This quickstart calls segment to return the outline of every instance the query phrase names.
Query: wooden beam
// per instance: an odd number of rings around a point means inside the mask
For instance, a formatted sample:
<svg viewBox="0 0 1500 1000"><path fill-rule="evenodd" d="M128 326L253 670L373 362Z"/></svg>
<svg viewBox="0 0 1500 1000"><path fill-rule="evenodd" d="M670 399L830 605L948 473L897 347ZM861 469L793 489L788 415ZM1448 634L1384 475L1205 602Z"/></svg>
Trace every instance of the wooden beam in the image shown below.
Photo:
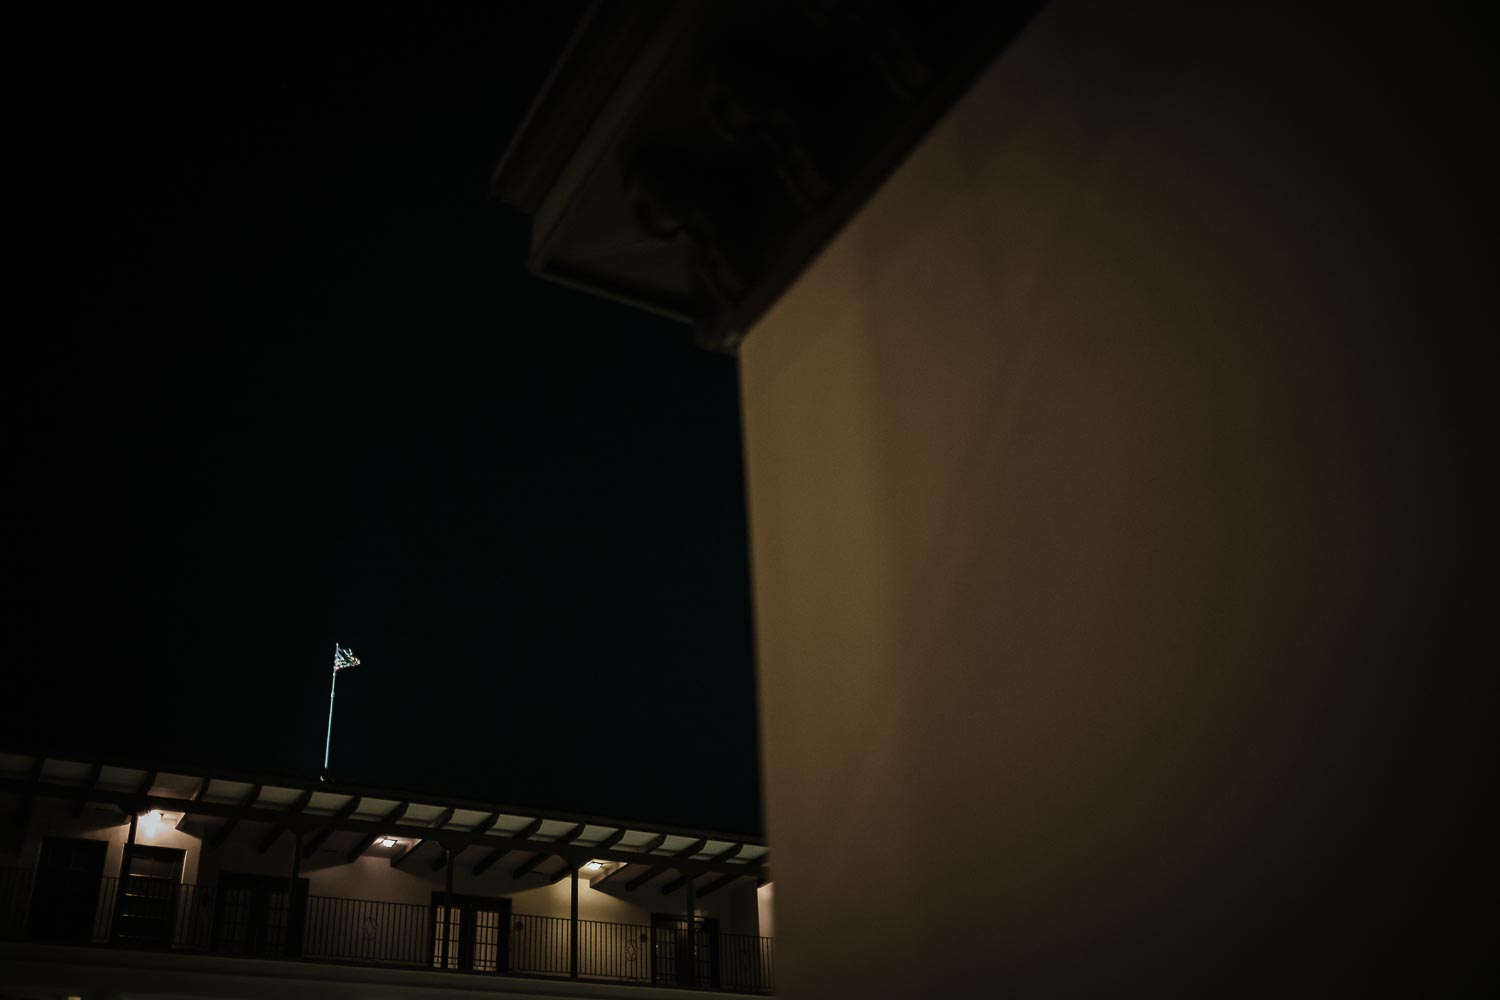
<svg viewBox="0 0 1500 1000"><path fill-rule="evenodd" d="M363 836L353 849L346 856L346 863L352 863L364 854L382 835L377 832L369 832ZM410 802L400 802L389 812L378 821L385 827L396 825L410 807Z"/></svg>
<svg viewBox="0 0 1500 1000"><path fill-rule="evenodd" d="M190 802L195 803L203 801L214 779L213 775L204 775L201 782L191 797ZM184 812L184 820L195 813L190 809Z"/></svg>
<svg viewBox="0 0 1500 1000"><path fill-rule="evenodd" d="M667 838L667 834L660 834L637 849L637 853L644 854L649 854L662 846Z"/></svg>
<svg viewBox="0 0 1500 1000"><path fill-rule="evenodd" d="M258 846L258 854L264 854L275 841L289 828L286 820L275 824ZM307 790L297 799L287 811L288 817L302 812L310 802L313 794L311 790Z"/></svg>
<svg viewBox="0 0 1500 1000"><path fill-rule="evenodd" d="M92 766L89 776L81 787L74 813L75 818L81 815L87 803L89 793L96 789L102 770L102 763L95 762Z"/></svg>
<svg viewBox="0 0 1500 1000"><path fill-rule="evenodd" d="M216 849L222 846L237 826L244 815L255 803L262 791L262 785L256 784L251 789L249 793L226 823L222 825L210 843L210 847Z"/></svg>
<svg viewBox="0 0 1500 1000"><path fill-rule="evenodd" d="M574 871L580 867L576 862L572 862L565 859L561 868L557 871L546 877L548 885L555 884L562 879L567 877Z"/></svg>
<svg viewBox="0 0 1500 1000"><path fill-rule="evenodd" d="M587 824L579 823L574 827L567 831L560 837L555 842L559 844L568 844L573 842L583 835L586 829Z"/></svg>
<svg viewBox="0 0 1500 1000"><path fill-rule="evenodd" d="M738 843L709 859L713 862L724 862L736 856L747 846L743 843Z"/></svg>
<svg viewBox="0 0 1500 1000"><path fill-rule="evenodd" d="M740 877L737 873L729 873L716 880L705 890L699 890L695 893L700 898ZM712 862L724 862L740 853L745 847L745 843L737 843L711 858ZM662 887L661 891L662 895L668 895L682 888L690 876L680 874Z"/></svg>
<svg viewBox="0 0 1500 1000"><path fill-rule="evenodd" d="M627 891L634 891L674 867L670 865L656 866L647 872L632 879L626 886ZM675 859L688 858L702 850L706 843L706 839L699 839L671 855ZM677 886L681 886L681 881L677 881Z"/></svg>
<svg viewBox="0 0 1500 1000"><path fill-rule="evenodd" d="M596 888L623 872L631 865L622 863L591 882L591 887Z"/></svg>
<svg viewBox="0 0 1500 1000"><path fill-rule="evenodd" d="M467 832L471 834L480 834L487 833L498 821L501 814L497 812L492 812Z"/></svg>
<svg viewBox="0 0 1500 1000"><path fill-rule="evenodd" d="M257 846L257 854L264 854L287 829L286 823L278 823L273 825Z"/></svg>
<svg viewBox="0 0 1500 1000"><path fill-rule="evenodd" d="M612 848L619 843L626 833L626 829L622 827L607 836L598 844L594 845L594 849L600 851L606 851Z"/></svg>
<svg viewBox="0 0 1500 1000"><path fill-rule="evenodd" d="M742 876L737 873L729 873L720 876L708 884L708 885L697 890L696 895L700 900L737 880Z"/></svg>
<svg viewBox="0 0 1500 1000"><path fill-rule="evenodd" d="M536 818L514 834L515 839L522 840L528 840L534 836L539 830L543 822L542 818Z"/></svg>
<svg viewBox="0 0 1500 1000"><path fill-rule="evenodd" d="M403 863L409 859L422 847L429 841L426 839L417 839L400 854L393 858L390 863L393 868L397 868Z"/></svg>
<svg viewBox="0 0 1500 1000"><path fill-rule="evenodd" d="M158 777L158 771L155 769L150 769L137 790L137 794L143 796L149 794L151 788L155 783Z"/></svg>
<svg viewBox="0 0 1500 1000"><path fill-rule="evenodd" d="M19 829L23 838L27 831L35 805L36 792L30 791L22 801ZM29 787L34 788L41 783L41 779L47 758L43 755L38 755L30 771L30 778Z"/></svg>
<svg viewBox="0 0 1500 1000"><path fill-rule="evenodd" d="M507 854L511 850L507 847L497 847L475 864L472 870L472 874L476 876L481 875Z"/></svg>
<svg viewBox="0 0 1500 1000"><path fill-rule="evenodd" d="M345 856L345 863L351 864L358 860L375 842L379 837L375 834L365 834Z"/></svg>
<svg viewBox="0 0 1500 1000"><path fill-rule="evenodd" d="M445 825L451 820L455 813L454 807L449 807L439 814L430 825L431 829L436 832L441 831ZM439 858L432 863L431 869L434 873L440 870L446 865L449 853L446 846ZM435 839L435 837L423 839Z"/></svg>
<svg viewBox="0 0 1500 1000"><path fill-rule="evenodd" d="M646 872L631 879L626 885L627 892L633 892L669 870L668 866L657 866L651 868Z"/></svg>
<svg viewBox="0 0 1500 1000"><path fill-rule="evenodd" d="M263 805L222 803L208 801L192 802L189 797L158 793L145 796L101 787L90 797L93 802L128 809L159 809L165 811L188 812L202 817L273 824L286 819L286 811ZM592 857L605 861L638 864L652 864L652 859L643 859L640 852L620 849L605 851L580 845L551 845L545 842L523 842L510 835L490 833L475 835L465 831L447 830L441 836L442 842L530 852L544 847L557 856L584 862ZM299 824L310 830L322 825L335 825L337 830L358 835L388 836L405 839L432 838L434 831L429 827L385 824L378 819L351 818L336 824L327 816L321 825L316 817L303 817ZM24 778L0 776L0 792L74 801L78 793L77 783L61 784L51 780L33 783ZM670 866L680 871L702 874L725 874L724 867L715 867L707 860L682 859L671 862ZM728 866L748 877L759 877L765 873L763 858L749 864Z"/></svg>
<svg viewBox="0 0 1500 1000"><path fill-rule="evenodd" d="M302 854L303 859L309 858L318 851L326 840L334 831L335 827L333 825L321 827L309 837L303 845ZM362 796L354 795L330 818L336 823L346 819L355 812L362 801Z"/></svg>
<svg viewBox="0 0 1500 1000"><path fill-rule="evenodd" d="M554 854L549 851L543 851L537 853L515 868L511 873L513 879L518 880L534 871L546 860Z"/></svg>

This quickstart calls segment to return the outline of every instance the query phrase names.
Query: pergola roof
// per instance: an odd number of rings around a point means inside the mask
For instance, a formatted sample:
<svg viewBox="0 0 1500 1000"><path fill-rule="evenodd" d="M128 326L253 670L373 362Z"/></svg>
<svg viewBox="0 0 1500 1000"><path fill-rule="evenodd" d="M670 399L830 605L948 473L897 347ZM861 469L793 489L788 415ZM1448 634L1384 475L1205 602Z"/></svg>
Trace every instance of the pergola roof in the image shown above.
<svg viewBox="0 0 1500 1000"><path fill-rule="evenodd" d="M116 807L129 814L155 810L182 814L179 822L200 824L207 847L219 847L237 832L263 853L287 833L300 837L304 858L332 846L350 863L371 850L383 837L406 841L390 854L391 865L427 863L436 871L462 854L477 875L499 864L514 877L556 881L590 861L612 863L606 876L636 890L669 871L676 873L665 891L673 891L686 878L714 875L704 893L743 876L767 882L767 848L755 837L531 809L399 790L313 781L306 779L80 757L0 752L0 792L20 797L25 811L36 797L73 801L79 811L90 804Z"/></svg>

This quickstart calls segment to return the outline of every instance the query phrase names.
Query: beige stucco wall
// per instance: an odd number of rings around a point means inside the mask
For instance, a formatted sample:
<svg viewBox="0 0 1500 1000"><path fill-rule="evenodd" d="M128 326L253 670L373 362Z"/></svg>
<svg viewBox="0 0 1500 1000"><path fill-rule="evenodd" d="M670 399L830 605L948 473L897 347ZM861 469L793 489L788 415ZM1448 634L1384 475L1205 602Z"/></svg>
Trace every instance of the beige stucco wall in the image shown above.
<svg viewBox="0 0 1500 1000"><path fill-rule="evenodd" d="M1493 159L1463 26L1420 13L1305 5L1057 2L1040 16L748 336L742 358L768 833L776 849L778 987L782 997L1114 994L1152 988L1174 995L1301 992L1318 986L1442 981L1463 883L1454 858L1461 767L1466 546L1460 349L1488 314L1482 248Z"/></svg>
<svg viewBox="0 0 1500 1000"><path fill-rule="evenodd" d="M759 931L761 936L774 937L774 883L758 886L756 900Z"/></svg>
<svg viewBox="0 0 1500 1000"><path fill-rule="evenodd" d="M650 912L629 901L611 896L602 891L591 890L586 880L579 879L579 914L581 919L623 923L650 923ZM566 916L570 911L570 886L567 879L549 886L541 886L514 893L511 897L514 911L549 916Z"/></svg>
<svg viewBox="0 0 1500 1000"><path fill-rule="evenodd" d="M89 806L76 815L74 803L38 797L33 803L26 828L19 840L21 846L15 863L21 867L34 867L44 837L54 836L108 841L104 872L115 876L119 871L128 834L128 822L118 809ZM183 882L196 882L199 876L201 839L177 829L175 823L158 819L154 813L138 817L136 843L145 845L178 849L184 851L182 878Z"/></svg>

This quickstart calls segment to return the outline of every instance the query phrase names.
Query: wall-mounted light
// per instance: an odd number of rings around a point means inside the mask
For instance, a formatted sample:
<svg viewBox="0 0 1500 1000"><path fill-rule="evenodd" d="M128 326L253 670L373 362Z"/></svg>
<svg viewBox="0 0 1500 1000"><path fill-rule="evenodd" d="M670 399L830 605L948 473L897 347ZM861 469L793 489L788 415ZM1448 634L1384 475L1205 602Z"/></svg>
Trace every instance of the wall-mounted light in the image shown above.
<svg viewBox="0 0 1500 1000"><path fill-rule="evenodd" d="M395 846L397 842L394 838L387 837L380 841L382 847L390 848Z"/></svg>
<svg viewBox="0 0 1500 1000"><path fill-rule="evenodd" d="M603 863L597 860L594 860L587 863L586 869L590 871L598 871L602 869Z"/></svg>
<svg viewBox="0 0 1500 1000"><path fill-rule="evenodd" d="M180 829L186 814L179 812L170 812L160 809L150 809L141 816L140 828L142 833L146 835L157 835L169 829Z"/></svg>

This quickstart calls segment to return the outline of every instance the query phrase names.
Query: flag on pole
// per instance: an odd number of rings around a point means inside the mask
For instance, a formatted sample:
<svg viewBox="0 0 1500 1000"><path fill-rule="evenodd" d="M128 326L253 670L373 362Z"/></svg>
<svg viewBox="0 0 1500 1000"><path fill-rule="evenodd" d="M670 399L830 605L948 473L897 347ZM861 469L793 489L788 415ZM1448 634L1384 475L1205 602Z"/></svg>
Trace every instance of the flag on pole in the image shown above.
<svg viewBox="0 0 1500 1000"><path fill-rule="evenodd" d="M334 672L336 673L341 670L354 667L360 664L361 661L348 649L340 646L336 644L334 663Z"/></svg>

